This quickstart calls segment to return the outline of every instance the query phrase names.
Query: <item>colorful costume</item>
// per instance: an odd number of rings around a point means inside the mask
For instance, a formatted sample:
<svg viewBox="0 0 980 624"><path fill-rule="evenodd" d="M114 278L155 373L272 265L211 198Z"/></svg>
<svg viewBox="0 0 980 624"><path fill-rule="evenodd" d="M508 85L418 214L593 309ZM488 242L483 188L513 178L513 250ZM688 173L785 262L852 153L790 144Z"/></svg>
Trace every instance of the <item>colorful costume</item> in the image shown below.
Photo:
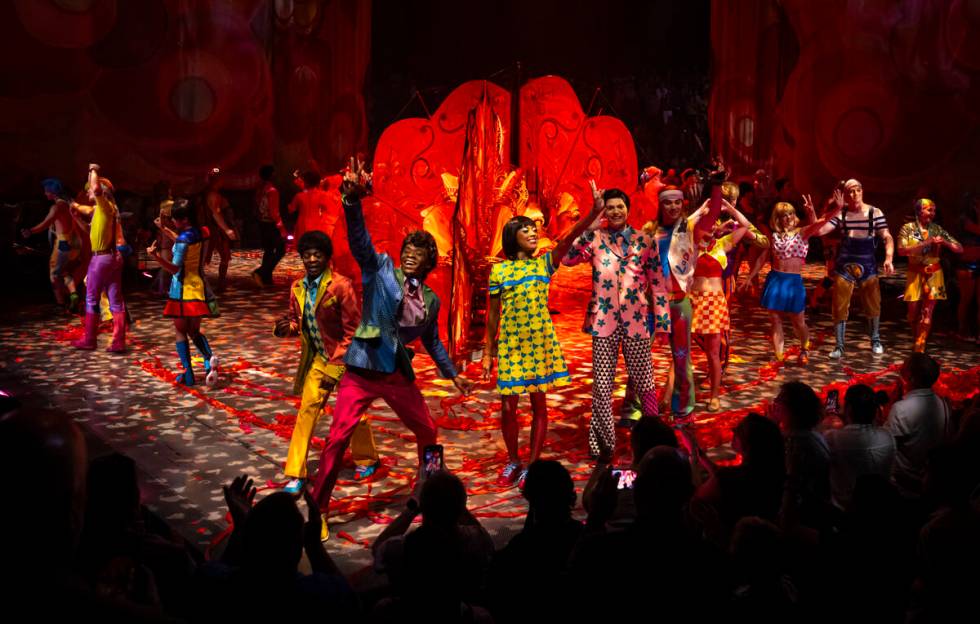
<svg viewBox="0 0 980 624"><path fill-rule="evenodd" d="M500 295L501 303L500 330L497 349L498 363L497 389L501 395L516 395L535 392L547 392L555 387L567 385L571 379L547 307L550 279L554 269L551 252L531 259L509 260L493 265L489 279L489 295Z"/></svg>
<svg viewBox="0 0 980 624"><path fill-rule="evenodd" d="M840 357L844 350L846 323L853 291L858 289L864 311L869 320L869 331L874 352L880 353L882 349L879 328L881 299L877 273L877 261L875 255L878 234L887 230L887 223L881 211L872 206L868 206L867 216L846 211L843 216L830 218L829 223L841 231L841 243L835 263L835 279L832 312L835 328L836 346L830 357ZM852 237L849 232L865 231L866 237Z"/></svg>
<svg viewBox="0 0 980 624"><path fill-rule="evenodd" d="M920 199L917 203L917 220L903 225L899 233L899 249L910 256L907 274L907 284L904 297L909 309L909 319L914 338L913 351L924 352L930 330L935 302L947 299L944 275L940 261L942 243L938 244L930 242L937 238L952 246L955 251L961 251L962 247L946 230L936 223L929 221L924 228L919 220L919 209L926 207L934 211L935 205L930 199Z"/></svg>
<svg viewBox="0 0 980 624"><path fill-rule="evenodd" d="M291 437L284 471L287 477L304 480L307 475L307 459L309 444L331 390L322 386L325 378L341 380L345 370L343 359L360 319L360 306L350 280L328 270L312 281L307 277L296 280L292 285L287 319L291 329L300 332L302 351L292 391L302 396L301 403ZM352 439L352 453L358 465L374 465L378 460L375 443L366 417L362 417L354 431Z"/></svg>
<svg viewBox="0 0 980 624"><path fill-rule="evenodd" d="M806 303L806 293L801 273L787 273L771 270L764 284L761 302L762 307L770 311L796 313L804 311ZM771 241L771 249L774 259L786 260L792 258L806 259L809 248L809 243L798 230L793 236L774 232Z"/></svg>
<svg viewBox="0 0 980 624"><path fill-rule="evenodd" d="M610 453L615 449L615 436L612 407L612 392L618 355L621 348L630 375L646 416L659 416L653 376L653 367L650 346L651 331L647 324L647 314L652 308L654 315L654 333L670 333L670 320L660 258L656 245L649 235L627 226L618 232L603 230L586 232L577 238L562 263L568 266L591 262L593 287L583 330L592 336L594 382L592 392L592 418L589 435L590 451L595 458ZM653 302L647 299L648 288L652 292Z"/></svg>
<svg viewBox="0 0 980 624"><path fill-rule="evenodd" d="M727 299L723 290L713 291L691 292L693 313L692 324L692 332L696 334L718 334L728 331L730 327L730 320ZM695 267L694 278L722 278L724 270L728 265L727 250L731 247L732 234L713 240L710 247L700 251Z"/></svg>
<svg viewBox="0 0 980 624"><path fill-rule="evenodd" d="M907 276L907 284L904 296L905 302L915 302L921 300L946 300L947 296L943 272L940 262L939 250L930 244L915 254L910 255ZM930 223L925 231L914 221L903 225L899 233L899 247L910 247L920 245L929 240L938 237L950 242L959 244L942 226L934 222Z"/></svg>
<svg viewBox="0 0 980 624"><path fill-rule="evenodd" d="M213 295L204 277L204 264L203 251L209 238L209 229L191 227L182 231L178 236L172 249L172 263L181 269L172 278L167 301L163 314L167 317L174 318L190 317L191 318L217 316L217 306Z"/></svg>
<svg viewBox="0 0 980 624"><path fill-rule="evenodd" d="M339 384L330 432L322 453L313 493L322 513L326 513L345 449L363 414L375 399L382 398L415 436L420 464L425 446L436 443L437 430L424 399L416 384L411 362L413 353L405 346L420 338L444 378L455 378L457 373L439 337L438 328L439 300L432 290L414 278L407 278L387 253L376 253L366 227L360 199L348 195L343 201L350 249L361 270L364 298L360 323L344 358L347 369Z"/></svg>
<svg viewBox="0 0 980 624"><path fill-rule="evenodd" d="M670 340L675 381L671 401L671 409L675 417L685 417L693 411L695 404L695 389L691 356L691 327L693 312L690 298L687 293L694 268L694 251L691 239L692 220L681 218L669 226L660 225L655 233L664 276L670 283L669 303L670 325Z"/></svg>
<svg viewBox="0 0 980 624"><path fill-rule="evenodd" d="M89 231L92 253L86 277L86 315L84 321L84 336L72 344L76 349L93 350L96 346L96 338L99 321L99 301L101 293L106 292L113 321L113 339L107 350L111 352L125 351L126 320L125 305L122 294L122 281L123 258L116 246L117 223L119 217L117 207L110 196L104 193L96 196L95 206L86 208L92 210L92 218Z"/></svg>

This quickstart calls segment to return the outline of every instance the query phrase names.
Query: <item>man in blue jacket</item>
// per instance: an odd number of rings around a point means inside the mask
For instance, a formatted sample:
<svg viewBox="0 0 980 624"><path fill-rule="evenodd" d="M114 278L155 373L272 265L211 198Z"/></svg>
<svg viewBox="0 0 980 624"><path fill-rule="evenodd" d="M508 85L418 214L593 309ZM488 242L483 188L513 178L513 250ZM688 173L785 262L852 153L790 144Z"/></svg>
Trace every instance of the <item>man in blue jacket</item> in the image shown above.
<svg viewBox="0 0 980 624"><path fill-rule="evenodd" d="M439 337L438 324L440 301L433 291L422 282L436 265L438 253L434 238L425 231L411 231L402 242L399 269L388 254L376 252L366 228L360 198L366 193L362 183L369 178L360 164L346 173L341 188L350 249L361 270L363 289L363 302L361 320L345 356L346 372L339 383L331 427L322 452L314 487L314 495L323 518L322 538L327 539L327 511L343 455L362 413L378 398L382 398L416 437L420 463L425 446L435 444L437 431L424 399L416 384L411 361L413 353L405 346L419 338L434 361L442 377L450 379L461 393L468 394L472 383L458 374Z"/></svg>

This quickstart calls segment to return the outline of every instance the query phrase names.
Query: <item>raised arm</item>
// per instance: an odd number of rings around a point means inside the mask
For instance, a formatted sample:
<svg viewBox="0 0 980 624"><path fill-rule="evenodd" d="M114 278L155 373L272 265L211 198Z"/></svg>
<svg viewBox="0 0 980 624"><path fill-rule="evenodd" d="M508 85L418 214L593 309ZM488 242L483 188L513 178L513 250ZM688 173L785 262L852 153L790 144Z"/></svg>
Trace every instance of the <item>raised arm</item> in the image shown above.
<svg viewBox="0 0 980 624"><path fill-rule="evenodd" d="M591 224L601 218L604 208L603 191L597 188L594 180L590 180L590 185L593 197L593 205L591 211L582 217L566 235L559 240L552 252L553 267L558 268L567 254L574 248L576 252L575 257L565 264L569 266L586 261L583 253L586 248L590 248L591 238L584 236L584 234Z"/></svg>
<svg viewBox="0 0 980 624"><path fill-rule="evenodd" d="M363 274L378 272L379 259L367 230L360 198L367 193L360 180L361 176L355 171L347 171L344 176L340 189L347 228L349 249L360 267Z"/></svg>

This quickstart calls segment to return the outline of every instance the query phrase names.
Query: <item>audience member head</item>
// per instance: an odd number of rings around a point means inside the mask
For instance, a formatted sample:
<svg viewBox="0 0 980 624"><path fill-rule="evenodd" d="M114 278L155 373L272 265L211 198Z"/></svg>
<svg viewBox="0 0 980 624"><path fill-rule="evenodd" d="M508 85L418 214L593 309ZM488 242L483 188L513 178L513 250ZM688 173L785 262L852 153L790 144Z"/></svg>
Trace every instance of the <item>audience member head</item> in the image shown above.
<svg viewBox="0 0 980 624"><path fill-rule="evenodd" d="M43 568L44 574L53 579L67 569L75 552L83 522L86 493L87 460L85 443L79 428L64 414L41 410L28 410L9 397L0 399L0 470L7 475L18 475L30 466L30 478L12 478L5 488L6 511L0 515L0 538L8 571L14 571L23 579L33 578Z"/></svg>
<svg viewBox="0 0 980 624"><path fill-rule="evenodd" d="M420 506L423 516L423 526L441 529L448 529L456 527L466 508L467 494L464 486L459 478L450 472L443 470L434 473L428 477L422 487L420 495Z"/></svg>
<svg viewBox="0 0 980 624"><path fill-rule="evenodd" d="M808 384L794 380L783 384L773 404L774 410L778 418L789 431L805 431L813 429L820 421L823 415L823 406L820 399Z"/></svg>
<svg viewBox="0 0 980 624"><path fill-rule="evenodd" d="M902 369L902 377L910 390L923 389L930 389L935 384L939 377L941 371L940 366L936 360L929 355L924 353L913 353L905 362Z"/></svg>
<svg viewBox="0 0 980 624"><path fill-rule="evenodd" d="M843 421L849 424L873 424L878 413L879 408L888 402L888 395L882 391L876 392L869 386L862 384L856 384L848 388L845 395Z"/></svg>
<svg viewBox="0 0 980 624"><path fill-rule="evenodd" d="M658 446L668 446L677 448L679 444L674 430L657 417L645 416L635 422L632 428L630 436L630 442L633 458L633 465L637 467L648 451Z"/></svg>
<svg viewBox="0 0 980 624"><path fill-rule="evenodd" d="M575 488L568 470L559 461L538 459L529 465L523 494L529 504L529 509L535 522L562 521L569 519L576 500Z"/></svg>
<svg viewBox="0 0 980 624"><path fill-rule="evenodd" d="M689 460L676 448L667 446L659 446L649 451L641 460L634 485L634 496L638 518L660 524L678 521L694 493L694 488Z"/></svg>
<svg viewBox="0 0 980 624"><path fill-rule="evenodd" d="M85 525L86 534L90 529L102 537L118 537L138 519L140 511L140 493L137 481L136 463L130 458L117 452L92 460L88 468L87 501Z"/></svg>
<svg viewBox="0 0 980 624"><path fill-rule="evenodd" d="M733 431L733 448L742 455L742 464L747 470L773 471L777 474L785 470L785 451L784 442L778 426L773 420L756 413L749 413L736 426Z"/></svg>
<svg viewBox="0 0 980 624"><path fill-rule="evenodd" d="M262 499L251 509L246 520L243 540L244 554L244 567L257 574L264 576L284 577L295 575L302 554L304 519L291 495L284 492L276 492Z"/></svg>

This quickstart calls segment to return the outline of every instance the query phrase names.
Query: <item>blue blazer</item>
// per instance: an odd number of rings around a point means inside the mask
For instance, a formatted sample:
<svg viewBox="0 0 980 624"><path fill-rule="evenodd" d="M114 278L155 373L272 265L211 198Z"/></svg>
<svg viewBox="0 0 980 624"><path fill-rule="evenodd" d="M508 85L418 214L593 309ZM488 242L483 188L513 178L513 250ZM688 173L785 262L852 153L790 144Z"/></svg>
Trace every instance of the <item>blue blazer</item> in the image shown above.
<svg viewBox="0 0 980 624"><path fill-rule="evenodd" d="M349 366L391 374L399 369L410 380L415 379L411 361L413 352L405 346L420 338L423 345L435 362L442 377L450 379L458 375L439 336L438 325L440 301L430 287L421 284L426 313L424 324L414 327L399 327L397 315L402 298L405 276L401 270L395 268L392 258L386 253L377 253L367 231L360 199L346 196L343 201L350 251L360 267L363 287L363 300L361 321L343 361Z"/></svg>

